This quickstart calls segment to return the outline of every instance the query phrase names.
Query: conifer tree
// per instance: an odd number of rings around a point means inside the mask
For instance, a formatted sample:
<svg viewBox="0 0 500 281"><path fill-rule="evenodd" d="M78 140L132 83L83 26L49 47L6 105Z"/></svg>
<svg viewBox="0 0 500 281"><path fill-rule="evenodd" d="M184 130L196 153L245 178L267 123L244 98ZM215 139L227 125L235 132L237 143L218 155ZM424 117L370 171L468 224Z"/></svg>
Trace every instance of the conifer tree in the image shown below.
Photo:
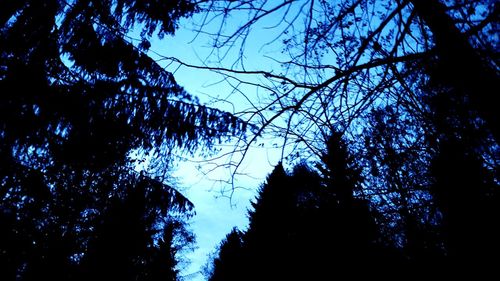
<svg viewBox="0 0 500 281"><path fill-rule="evenodd" d="M202 145L210 146L226 137L244 131L245 124L230 114L204 106L177 84L173 76L147 55L151 38L173 35L180 18L191 16L197 10L196 1L138 1L120 0L98 1L31 0L0 1L0 237L1 280L70 280L84 276L94 276L100 269L112 280L145 280L147 250L158 249L161 243L171 243L172 239L160 239L170 224L159 222L174 214L188 214L193 205L172 187L138 174L133 171L134 159L130 157L132 152L166 158L175 148L190 152ZM140 32L140 41L131 40L132 30ZM168 167L162 166L155 172L166 172ZM162 252L171 247L163 245Z"/></svg>
<svg viewBox="0 0 500 281"><path fill-rule="evenodd" d="M360 194L361 182L360 172L349 153L347 145L343 140L340 133L336 133L328 140L326 152L322 156L322 163L317 165L320 175L304 164L297 165L290 174L286 173L280 163L268 177L266 183L262 186L249 214L250 223L248 229L243 235L242 246L224 244L226 253L229 247L234 247L231 251L238 252L240 264L234 265L231 259L223 258L222 251L216 260L214 273L224 277L224 270L234 272L236 266L240 274L237 280L335 280L335 278L359 280L363 278L378 276L386 278L389 274L380 269L388 266L396 258L392 251L380 242L380 237L375 219L375 213L370 209L369 202ZM220 278L216 280L232 280Z"/></svg>
<svg viewBox="0 0 500 281"><path fill-rule="evenodd" d="M232 230L221 243L221 244L218 250L218 256L213 261L213 268L208 279L209 281L230 280L248 280L244 277L247 272L241 269L245 268L247 262L244 258L242 233L234 227Z"/></svg>

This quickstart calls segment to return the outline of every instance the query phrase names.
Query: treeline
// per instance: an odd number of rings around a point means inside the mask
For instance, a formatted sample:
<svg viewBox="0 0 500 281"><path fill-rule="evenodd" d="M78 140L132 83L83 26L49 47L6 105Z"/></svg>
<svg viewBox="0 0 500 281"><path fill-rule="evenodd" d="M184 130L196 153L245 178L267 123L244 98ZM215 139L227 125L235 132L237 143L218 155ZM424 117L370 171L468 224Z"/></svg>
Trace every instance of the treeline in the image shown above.
<svg viewBox="0 0 500 281"><path fill-rule="evenodd" d="M249 212L249 226L246 231L232 230L220 244L218 254L208 266L207 275L209 281L236 280L447 280L451 278L472 278L476 280L486 280L500 276L496 265L500 248L498 224L500 217L500 189L491 172L471 151L467 151L462 142L455 139L449 139L440 143L438 152L429 160L427 174L411 174L403 167L414 163L405 163L393 155L387 145L384 150L371 151L386 159L378 163L377 180L383 182L383 188L375 188L375 182L368 179L370 175L363 172L361 156L355 158L341 133L335 132L328 140L320 162L310 167L305 164L296 165L290 172L286 172L281 164L275 167L260 190ZM387 122L382 122L377 126L387 129ZM373 138L377 133L375 129L370 132ZM428 185L410 186L424 182ZM370 167L372 174L376 168Z"/></svg>

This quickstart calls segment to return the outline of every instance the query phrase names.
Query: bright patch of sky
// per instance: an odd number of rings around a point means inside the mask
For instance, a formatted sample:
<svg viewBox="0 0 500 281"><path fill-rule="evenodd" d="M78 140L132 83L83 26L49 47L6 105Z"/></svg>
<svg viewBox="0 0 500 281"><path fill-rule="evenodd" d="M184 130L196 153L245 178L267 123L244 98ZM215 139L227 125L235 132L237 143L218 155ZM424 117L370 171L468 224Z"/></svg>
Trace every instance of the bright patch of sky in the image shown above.
<svg viewBox="0 0 500 281"><path fill-rule="evenodd" d="M275 143L261 138L257 144L248 151L246 156L239 166L238 175L234 176L234 166L224 166L229 160L238 163L241 153L232 156L236 158L231 160L230 156L208 162L201 157L197 157L178 163L174 175L182 192L194 203L196 214L190 222L190 226L197 238L196 250L186 256L192 263L181 272L187 280L199 281L205 279L200 271L207 262L209 254L214 252L221 241L234 226L241 230L246 229L248 222L247 211L250 207L250 202L256 195L258 189L267 175L280 160L280 151ZM198 37L190 28L180 27L175 36L153 41L150 54L154 59L158 59L160 64L173 73L178 84L184 87L189 93L198 97L201 103L235 113L243 111L251 105L244 95L254 99L257 92L255 88L235 84L235 81L227 81L219 74L207 70L185 67L160 57L174 57L186 63L197 65L204 65L213 50L210 39L200 33ZM244 64L247 69L257 69L263 66L270 67L279 65L265 56L279 57L279 50L273 50L256 48L273 39L271 34L254 32L248 39L248 52ZM237 60L238 49L231 49L225 58L227 62ZM229 143L219 147L221 154L230 152L233 146ZM259 77L253 77L254 81L258 82ZM210 63L214 63L212 56ZM238 92L234 91L238 85Z"/></svg>

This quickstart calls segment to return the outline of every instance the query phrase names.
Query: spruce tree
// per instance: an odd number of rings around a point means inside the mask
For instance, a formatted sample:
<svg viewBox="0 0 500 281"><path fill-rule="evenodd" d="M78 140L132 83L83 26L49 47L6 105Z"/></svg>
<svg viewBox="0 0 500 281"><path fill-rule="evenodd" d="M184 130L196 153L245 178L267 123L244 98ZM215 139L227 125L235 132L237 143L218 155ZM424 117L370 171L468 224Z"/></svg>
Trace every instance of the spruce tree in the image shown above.
<svg viewBox="0 0 500 281"><path fill-rule="evenodd" d="M247 280L244 276L248 273L243 270L247 265L247 261L245 259L245 254L242 247L243 245L243 233L238 230L235 227L230 233L226 235L226 238L222 241L218 250L218 256L213 261L213 268L208 277L208 281L239 280Z"/></svg>
<svg viewBox="0 0 500 281"><path fill-rule="evenodd" d="M159 242L170 243L171 239L160 239L169 224L159 222L175 214L188 214L193 205L172 187L134 172L135 160L129 156L134 152L165 158L165 163L174 148L190 152L202 145L210 146L228 136L244 131L245 124L230 114L204 106L177 84L173 76L147 55L151 38L173 35L180 18L191 16L197 9L195 1L145 1L111 0L107 1L11 0L0 2L0 235L1 280L68 280L93 275L98 268L110 264L104 268L109 278L144 280L146 249L159 249ZM132 40L130 35L133 30L140 32L140 40ZM167 167L158 167L157 173L168 171Z"/></svg>
<svg viewBox="0 0 500 281"><path fill-rule="evenodd" d="M360 279L376 276L388 278L388 274L380 268L387 269L395 257L394 253L382 243L375 219L377 215L370 208L368 200L361 195L362 181L360 171L349 152L347 145L343 140L340 133L335 133L326 144L327 149L321 158L322 162L317 165L318 173L304 164L298 165L288 174L280 163L268 177L252 205L254 209L249 212L249 229L243 234L242 245L224 243L224 253L231 252L233 256L238 256L241 263L235 264L227 256L223 256L222 249L214 265L218 276L224 276L225 272L241 272L237 280L331 280ZM220 277L216 280L233 280ZM217 266L224 263L227 267Z"/></svg>

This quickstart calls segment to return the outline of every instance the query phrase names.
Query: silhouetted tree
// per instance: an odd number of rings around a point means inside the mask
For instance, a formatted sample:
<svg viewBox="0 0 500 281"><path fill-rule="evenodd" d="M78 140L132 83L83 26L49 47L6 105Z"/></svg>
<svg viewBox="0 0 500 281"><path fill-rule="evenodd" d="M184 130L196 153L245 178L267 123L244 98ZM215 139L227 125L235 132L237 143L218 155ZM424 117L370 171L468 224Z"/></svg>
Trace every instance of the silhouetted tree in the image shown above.
<svg viewBox="0 0 500 281"><path fill-rule="evenodd" d="M492 104L487 101L486 95L498 81L498 75L478 50L476 40L467 40L465 34L459 30L452 17L446 14L446 7L438 1L427 3L418 0L415 7L427 14L423 19L431 26L435 35L437 56L426 62L424 69L428 77L422 83L423 96L422 101L426 106L427 114L421 123L426 130L423 136L429 144L427 150L431 156L427 161L428 168L429 188L433 203L440 216L438 228L442 246L445 252L445 262L441 263L443 274L479 279L500 275L492 269L492 265L500 261L493 253L498 251L499 243L495 237L500 234L496 231L500 214L498 206L500 187L498 180L498 119ZM498 22L498 17L492 16L487 21ZM495 5L490 12L497 13L498 5Z"/></svg>
<svg viewBox="0 0 500 281"><path fill-rule="evenodd" d="M173 34L180 19L192 15L197 9L195 1L63 1L59 0L37 1L0 1L0 188L0 255L2 280L68 280L95 276L100 272L111 279L132 280L176 279L173 255L179 245L172 245L173 240L188 242L192 239L176 240L182 233L182 225L172 218L177 213L179 222L192 208L191 203L174 189L164 184L133 172L134 161L132 152L166 158L175 148L190 152L201 145L210 145L228 136L244 131L245 124L227 113L201 105L196 98L185 92L175 81L174 77L147 55L151 37ZM128 35L134 27L140 31L140 42L132 40ZM160 261L170 268L165 273L160 270ZM163 165L155 172L167 171Z"/></svg>
<svg viewBox="0 0 500 281"><path fill-rule="evenodd" d="M250 222L248 230L244 233L242 245L235 243L224 243L219 256L215 259L213 279L217 275L219 279L212 280L232 280L221 277L227 272L239 272L238 280L316 280L342 278L356 279L380 276L389 277L389 265L396 258L397 253L382 243L375 219L376 215L369 207L369 203L360 192L362 179L360 173L339 133L335 133L327 143L327 152L322 155L323 163L317 165L321 175L302 164L295 167L291 174L286 173L281 164L274 169L261 189L253 205L254 209L249 214ZM237 257L241 264L233 264L234 260L222 256L222 249Z"/></svg>
<svg viewBox="0 0 500 281"><path fill-rule="evenodd" d="M434 124L436 147L436 152L430 164L431 175L433 180L430 190L433 196L435 204L442 217L440 228L448 260L448 267L443 267L447 273L481 279L493 276L500 276L494 265L500 261L496 254L500 249L498 223L500 216L500 186L495 175L498 171L497 155L488 158L491 146L485 136L485 130L470 111L455 106L461 102L452 103L453 99L443 100L439 95L433 105L435 109ZM493 146L493 153L498 154L498 148Z"/></svg>
<svg viewBox="0 0 500 281"><path fill-rule="evenodd" d="M296 268L292 263L294 255L291 240L294 233L293 228L297 214L297 186L279 163L268 177L266 182L260 189L256 199L252 204L253 209L249 213L249 227L244 237L244 249L243 253L246 263L244 266L245 280L255 280L268 278L273 279L288 279Z"/></svg>
<svg viewBox="0 0 500 281"><path fill-rule="evenodd" d="M102 213L97 218L93 225L95 229L86 244L86 251L80 262L82 266L80 277L85 280L98 278L128 280L177 280L178 277L176 255L182 248L193 242L190 234L184 230L179 210L176 205L172 205L172 198L175 197L170 188L155 182L143 176L139 176L133 181L121 183L113 197L109 198L109 202L102 204ZM116 184L116 179L111 178L109 184ZM189 202L185 202L188 209L192 207ZM130 180L131 177L123 179Z"/></svg>
<svg viewBox="0 0 500 281"><path fill-rule="evenodd" d="M500 6L495 2L472 1L468 3L460 1L455 1L467 23L475 14L484 9L482 15L484 19L477 25L468 22L469 30L461 30L457 23L457 15L450 15L451 5L443 1L433 0L435 1L412 0L415 12L432 32L437 61L434 71L431 75L434 80L438 75L441 86L451 88L459 100L467 100L468 109L479 113L479 117L487 122L487 127L492 133L496 140L500 142L500 131L499 116L495 106L490 100L491 92L500 82L496 68L491 65L495 64L491 50L497 43L493 38L492 43L478 42L490 37L477 34L474 39L469 37L489 25L496 26L499 22L498 14Z"/></svg>
<svg viewBox="0 0 500 281"><path fill-rule="evenodd" d="M212 271L209 273L208 280L212 281L227 280L247 280L245 276L246 272L242 270L246 267L246 260L244 260L242 245L243 247L243 235L238 229L234 228L221 243L218 250L218 256L213 260Z"/></svg>
<svg viewBox="0 0 500 281"><path fill-rule="evenodd" d="M333 132L326 142L326 150L321 156L321 163L317 164L326 190L318 196L322 202L317 209L321 215L310 217L319 219L316 223L320 228L316 231L321 238L317 248L325 248L321 254L331 256L323 261L323 271L316 277L328 276L327 268L333 269L338 276L348 276L353 279L378 278L382 276L375 272L379 270L383 271L387 270L387 264L391 262L395 254L389 246L383 243L377 223L378 213L370 208L370 202L365 196L362 185L364 181L361 174L361 170L354 158L349 151L348 145L340 132ZM391 275L388 271L384 278L390 279ZM366 271L358 270L365 267Z"/></svg>
<svg viewBox="0 0 500 281"><path fill-rule="evenodd" d="M431 179L429 163L432 158L432 150L429 144L424 125L420 120L416 120L401 112L397 112L391 107L382 107L373 111L366 117L371 126L363 131L364 143L359 150L360 163L364 166L364 172L367 176L367 186L364 190L371 199L381 215L379 225L382 229L386 240L399 249L401 254L400 259L404 266L398 266L402 273L414 271L411 276L407 275L404 279L423 280L430 278L437 278L438 271L442 266L445 254L442 239L439 232L440 215L437 210L430 191Z"/></svg>

